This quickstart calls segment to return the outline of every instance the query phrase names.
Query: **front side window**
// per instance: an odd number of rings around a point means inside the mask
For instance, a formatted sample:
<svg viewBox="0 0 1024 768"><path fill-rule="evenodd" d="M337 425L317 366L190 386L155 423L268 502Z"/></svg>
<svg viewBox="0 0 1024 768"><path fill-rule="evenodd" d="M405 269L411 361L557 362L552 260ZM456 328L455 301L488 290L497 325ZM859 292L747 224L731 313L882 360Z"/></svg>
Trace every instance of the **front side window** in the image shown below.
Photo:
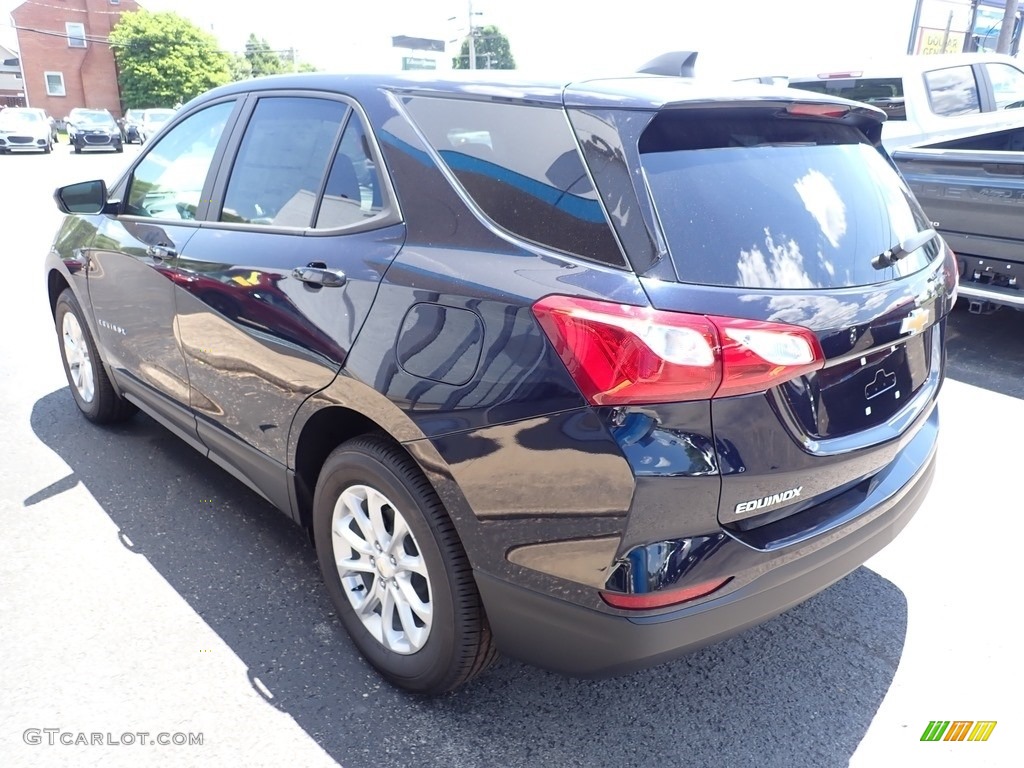
<svg viewBox="0 0 1024 768"><path fill-rule="evenodd" d="M302 228L311 226L319 194L349 108L340 101L306 97L266 97L259 101L246 128L229 180L219 220L223 222Z"/></svg>
<svg viewBox="0 0 1024 768"><path fill-rule="evenodd" d="M66 96L66 91L62 72L44 72L47 96Z"/></svg>
<svg viewBox="0 0 1024 768"><path fill-rule="evenodd" d="M624 260L582 160L564 112L558 108L427 97L410 97L405 100L411 117L474 202L498 226L526 240L562 252L617 266L624 266Z"/></svg>
<svg viewBox="0 0 1024 768"><path fill-rule="evenodd" d="M161 219L180 220L194 219L198 210L212 159L234 106L234 102L224 102L202 110L187 118L161 137L135 169L129 184L125 214Z"/></svg>
<svg viewBox="0 0 1024 768"><path fill-rule="evenodd" d="M934 113L944 116L955 116L981 112L978 88L972 66L960 66L925 72L924 77L929 100Z"/></svg>
<svg viewBox="0 0 1024 768"><path fill-rule="evenodd" d="M1003 63L987 63L985 67L993 88L993 93L996 106L998 110L1021 108L1024 104L1024 72L1013 66Z"/></svg>
<svg viewBox="0 0 1024 768"><path fill-rule="evenodd" d="M66 30L66 35L69 47L84 48L86 47L85 27L83 23L75 23L69 22L65 24Z"/></svg>

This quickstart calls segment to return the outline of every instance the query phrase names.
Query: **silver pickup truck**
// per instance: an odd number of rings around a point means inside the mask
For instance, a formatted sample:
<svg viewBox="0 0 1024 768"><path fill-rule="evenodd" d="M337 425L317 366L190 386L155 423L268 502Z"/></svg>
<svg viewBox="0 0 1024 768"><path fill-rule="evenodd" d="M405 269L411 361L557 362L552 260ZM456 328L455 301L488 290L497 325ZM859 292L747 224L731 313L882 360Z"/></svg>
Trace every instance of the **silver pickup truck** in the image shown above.
<svg viewBox="0 0 1024 768"><path fill-rule="evenodd" d="M1024 124L1023 120L1018 127L975 134L895 151L892 157L934 225L959 258L960 295L968 300L971 313L990 313L1002 307L1024 310L1024 168Z"/></svg>

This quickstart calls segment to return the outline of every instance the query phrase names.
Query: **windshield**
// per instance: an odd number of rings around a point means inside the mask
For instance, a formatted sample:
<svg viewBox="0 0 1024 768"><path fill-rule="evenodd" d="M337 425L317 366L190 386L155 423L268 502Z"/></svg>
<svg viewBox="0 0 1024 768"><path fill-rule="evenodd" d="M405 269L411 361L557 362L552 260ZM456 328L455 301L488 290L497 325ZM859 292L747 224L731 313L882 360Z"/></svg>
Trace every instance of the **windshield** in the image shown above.
<svg viewBox="0 0 1024 768"><path fill-rule="evenodd" d="M173 115L174 113L171 109L166 111L151 111L146 113L145 120L152 123L163 123L169 120Z"/></svg>
<svg viewBox="0 0 1024 768"><path fill-rule="evenodd" d="M939 242L933 241L887 269L875 269L871 259L931 226L906 186L884 157L854 128L839 123L737 114L711 117L688 110L679 114L661 113L640 139L642 166L679 280L684 282L754 288L814 289L859 286L883 281L918 270L939 254Z"/></svg>
<svg viewBox="0 0 1024 768"><path fill-rule="evenodd" d="M14 110L5 110L0 113L0 125L5 126L25 125L30 124L41 123L42 119L38 114L30 112L22 112Z"/></svg>
<svg viewBox="0 0 1024 768"><path fill-rule="evenodd" d="M71 121L77 124L90 125L105 126L113 123L113 119L109 114L101 112L76 112L72 114Z"/></svg>

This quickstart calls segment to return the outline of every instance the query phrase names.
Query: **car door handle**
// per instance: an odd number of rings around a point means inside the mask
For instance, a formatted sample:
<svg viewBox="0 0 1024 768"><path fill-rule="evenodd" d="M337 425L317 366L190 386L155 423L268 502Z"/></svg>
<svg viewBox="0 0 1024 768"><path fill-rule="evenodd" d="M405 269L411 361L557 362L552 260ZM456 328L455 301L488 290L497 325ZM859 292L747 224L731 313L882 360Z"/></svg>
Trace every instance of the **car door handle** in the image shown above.
<svg viewBox="0 0 1024 768"><path fill-rule="evenodd" d="M305 283L325 287L338 287L343 286L347 283L347 278L343 272L339 270L333 270L322 267L314 266L306 266L293 268L292 276L297 279Z"/></svg>
<svg viewBox="0 0 1024 768"><path fill-rule="evenodd" d="M159 260L165 260L173 258L177 256L177 251L171 247L163 245L150 245L146 251L147 256Z"/></svg>

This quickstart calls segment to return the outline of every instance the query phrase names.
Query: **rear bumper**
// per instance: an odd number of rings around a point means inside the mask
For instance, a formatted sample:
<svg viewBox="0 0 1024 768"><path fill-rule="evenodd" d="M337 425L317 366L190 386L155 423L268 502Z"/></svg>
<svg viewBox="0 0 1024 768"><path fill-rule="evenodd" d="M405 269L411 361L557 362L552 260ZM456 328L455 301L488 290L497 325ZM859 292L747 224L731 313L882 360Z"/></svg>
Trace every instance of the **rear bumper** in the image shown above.
<svg viewBox="0 0 1024 768"><path fill-rule="evenodd" d="M604 613L521 587L477 571L477 582L499 648L508 655L551 670L579 677L609 677L673 659L767 620L808 599L856 569L895 538L922 504L934 476L935 440L930 440L916 472L897 492L850 524L806 543L773 552L771 559L759 564L760 575L725 595L662 614L641 616ZM728 544L742 557L751 550L737 540Z"/></svg>

